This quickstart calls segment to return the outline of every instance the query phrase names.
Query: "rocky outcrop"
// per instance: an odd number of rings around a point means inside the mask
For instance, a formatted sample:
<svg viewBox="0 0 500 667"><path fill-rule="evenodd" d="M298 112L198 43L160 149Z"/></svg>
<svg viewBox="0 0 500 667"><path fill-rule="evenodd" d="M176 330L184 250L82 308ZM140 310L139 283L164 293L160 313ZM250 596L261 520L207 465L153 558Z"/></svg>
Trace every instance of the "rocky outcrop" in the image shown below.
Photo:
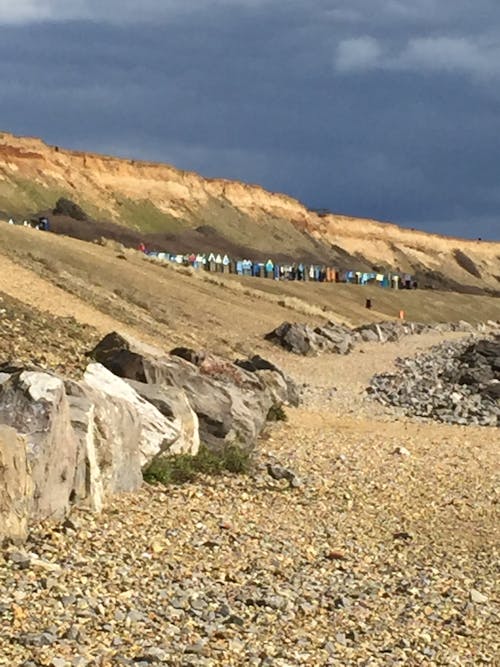
<svg viewBox="0 0 500 667"><path fill-rule="evenodd" d="M200 446L199 421L197 416L190 404L184 391L178 388L159 384L149 384L128 380L129 384L139 396L155 407L160 413L170 420L178 432L178 437L169 445L169 453L175 454L186 453L196 456Z"/></svg>
<svg viewBox="0 0 500 667"><path fill-rule="evenodd" d="M175 422L138 394L134 388L99 364L89 364L82 381L64 380L50 373L34 370L18 370L7 376L0 386L0 423L10 426L23 437L33 485L29 513L32 519L61 519L68 513L73 503L84 504L99 512L105 500L113 493L137 489L142 482L142 468L158 455L171 450L181 453L194 453L192 442L197 442L196 423L191 423L190 445Z"/></svg>
<svg viewBox="0 0 500 667"><path fill-rule="evenodd" d="M337 325L331 322L321 327L313 328L306 324L283 322L277 328L265 335L265 339L276 344L293 353L304 356L313 356L323 352L332 353L347 354L352 348L354 339L352 331L341 325Z"/></svg>
<svg viewBox="0 0 500 667"><path fill-rule="evenodd" d="M161 453L196 453L199 442L196 417L191 414L183 396L166 395L172 407L172 418L164 414L126 382L98 364L90 364L82 381L64 380L51 373L38 370L20 370L11 366L12 373L3 372L0 387L0 474L1 478L0 503L0 537L18 541L26 537L28 523L46 519L62 520L74 505L86 506L95 511L101 511L107 498L115 493L136 490L142 483L142 468Z"/></svg>
<svg viewBox="0 0 500 667"><path fill-rule="evenodd" d="M314 329L305 324L284 322L272 331L265 335L265 339L295 354L306 356L312 356L324 353L349 354L358 342L375 342L379 343L396 342L405 336L422 334L434 331L443 333L448 332L485 332L499 328L497 322L480 323L476 325L463 321L452 323L424 323L388 320L379 322L369 323L352 329L332 322Z"/></svg>
<svg viewBox="0 0 500 667"><path fill-rule="evenodd" d="M408 415L449 423L465 425L500 426L500 335L490 339L445 343L435 348L429 353L412 358L398 360L398 373L386 373L375 376L371 381L368 391L374 399L386 405L401 409Z"/></svg>
<svg viewBox="0 0 500 667"><path fill-rule="evenodd" d="M104 338L92 351L90 355L118 376L150 385L174 387L184 392L199 421L200 437L207 446L216 450L229 444L237 444L245 450L252 449L265 424L270 408L277 404L296 402L297 391L293 389L291 380L286 381L280 371L267 367L267 374L248 371L241 366L220 357L203 351L199 352L186 348L175 348L169 356L130 338L113 332ZM276 389L281 383L281 390Z"/></svg>
<svg viewBox="0 0 500 667"><path fill-rule="evenodd" d="M29 467L26 456L26 448L25 443L15 430L7 426L0 425L0 544L5 538L18 543L26 539L28 532L28 522L33 495L33 485Z"/></svg>
<svg viewBox="0 0 500 667"><path fill-rule="evenodd" d="M275 405L286 404L297 407L300 402L300 394L296 382L275 365L257 354L250 358L245 360L236 360L235 364L247 371L256 374L271 393Z"/></svg>
<svg viewBox="0 0 500 667"><path fill-rule="evenodd" d="M86 383L66 380L65 385L70 407L70 418L72 427L79 442L77 462L74 482L73 503L89 506L92 510L100 512L106 499L114 493L132 491L138 488L142 482L140 442L142 429L141 416L133 403L111 395L102 393Z"/></svg>
<svg viewBox="0 0 500 667"><path fill-rule="evenodd" d="M179 347L167 356L154 348L113 333L105 337L91 353L102 362L89 363L81 380L62 378L51 372L9 364L0 366L0 473L2 480L0 491L0 538L22 539L26 534L28 520L63 519L75 504L99 511L113 493L136 490L142 484L142 470L153 460L164 455L197 454L201 440L215 450L234 444L247 451L253 448L273 406L299 402L296 385L274 365L259 357L236 364L212 354Z"/></svg>
<svg viewBox="0 0 500 667"><path fill-rule="evenodd" d="M171 420L164 415L151 403L140 396L131 385L115 375L99 363L90 363L84 374L84 383L103 395L105 399L118 399L130 405L140 416L140 427L137 442L141 466L145 465L158 455L167 451L180 438L180 431L176 428Z"/></svg>
<svg viewBox="0 0 500 667"><path fill-rule="evenodd" d="M27 458L30 466L34 488L29 515L36 519L52 518L57 519L64 517L69 508L75 474L77 455L77 439L71 425L69 415L69 406L62 379L46 372L26 370L12 374L0 387L0 423L10 426L25 438Z"/></svg>

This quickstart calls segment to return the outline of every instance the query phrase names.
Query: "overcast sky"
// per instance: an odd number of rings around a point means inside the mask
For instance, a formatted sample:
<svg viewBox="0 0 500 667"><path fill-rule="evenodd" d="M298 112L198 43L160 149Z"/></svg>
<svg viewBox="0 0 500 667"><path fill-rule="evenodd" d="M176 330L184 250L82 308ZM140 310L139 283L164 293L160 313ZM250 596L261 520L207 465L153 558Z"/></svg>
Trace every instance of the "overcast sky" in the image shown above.
<svg viewBox="0 0 500 667"><path fill-rule="evenodd" d="M0 0L0 130L37 136L61 146L167 162L205 175L239 179L292 195L310 207L385 220L437 232L500 240L500 2L496 0L75 0Z"/></svg>

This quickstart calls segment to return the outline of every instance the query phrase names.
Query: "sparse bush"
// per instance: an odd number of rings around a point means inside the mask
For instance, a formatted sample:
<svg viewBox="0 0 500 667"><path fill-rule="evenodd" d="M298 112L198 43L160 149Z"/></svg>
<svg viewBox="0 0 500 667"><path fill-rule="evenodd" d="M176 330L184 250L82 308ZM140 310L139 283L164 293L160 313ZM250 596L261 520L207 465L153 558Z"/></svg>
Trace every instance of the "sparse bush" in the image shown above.
<svg viewBox="0 0 500 667"><path fill-rule="evenodd" d="M454 253L455 259L459 266L473 276L477 278L481 278L481 274L478 268L472 259L467 255L460 250L455 248Z"/></svg>
<svg viewBox="0 0 500 667"><path fill-rule="evenodd" d="M250 454L236 445L228 445L218 452L213 451L202 445L198 453L194 456L184 454L159 457L153 460L143 472L143 479L150 484L155 484L159 483L165 486L173 484L178 485L195 480L200 474L216 476L228 472L235 474L246 474L250 471L251 465Z"/></svg>
<svg viewBox="0 0 500 667"><path fill-rule="evenodd" d="M282 405L276 405L271 406L267 415L267 421L274 422L283 421L287 421L288 417Z"/></svg>
<svg viewBox="0 0 500 667"><path fill-rule="evenodd" d="M71 200L63 197L62 197L57 200L54 210L53 208L53 215L62 215L67 216L79 221L88 221L88 217L84 210L77 204Z"/></svg>

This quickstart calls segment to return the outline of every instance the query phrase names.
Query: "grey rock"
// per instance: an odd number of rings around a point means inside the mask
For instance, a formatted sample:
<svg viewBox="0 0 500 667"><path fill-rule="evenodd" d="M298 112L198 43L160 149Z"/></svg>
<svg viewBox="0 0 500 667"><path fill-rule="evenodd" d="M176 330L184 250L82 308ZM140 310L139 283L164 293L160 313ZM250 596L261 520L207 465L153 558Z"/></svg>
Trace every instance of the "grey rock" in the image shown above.
<svg viewBox="0 0 500 667"><path fill-rule="evenodd" d="M469 592L470 600L475 603L478 604L483 604L487 602L488 602L488 597L481 593L475 589L471 589Z"/></svg>
<svg viewBox="0 0 500 667"><path fill-rule="evenodd" d="M227 445L236 443L244 449L252 449L266 422L267 415L273 402L273 397L264 384L255 374L244 370L231 362L215 355L177 347L170 355L113 332L105 337L91 353L94 358L118 376L144 383L178 388L183 390L199 421L200 437L206 445L216 450Z"/></svg>
<svg viewBox="0 0 500 667"><path fill-rule="evenodd" d="M500 388L500 363L497 369L497 359L500 359L500 336L496 335L486 339L447 342L435 347L429 352L410 359L398 359L398 372L381 374L373 377L367 391L372 397L385 405L390 405L410 415L452 424L492 426L500 426L500 392L491 391L492 386Z"/></svg>
<svg viewBox="0 0 500 667"><path fill-rule="evenodd" d="M9 379L0 386L0 423L8 425L25 437L26 457L31 470L31 478L33 486L29 512L30 517L36 520L47 519L63 519L69 510L75 472L77 455L77 440L72 429L69 416L69 407L62 380L49 372L23 370L11 375Z"/></svg>
<svg viewBox="0 0 500 667"><path fill-rule="evenodd" d="M187 597L175 597L177 598L173 598L170 602L171 606L175 609L182 610L186 610L189 606L189 601Z"/></svg>
<svg viewBox="0 0 500 667"><path fill-rule="evenodd" d="M296 488L301 486L302 482L296 474L295 472L290 469L275 463L267 463L266 468L269 475L275 480L286 480L291 488Z"/></svg>
<svg viewBox="0 0 500 667"><path fill-rule="evenodd" d="M57 642L57 637L49 632L43 632L41 633L24 633L19 636L19 643L24 646L32 646L36 647L49 646Z"/></svg>
<svg viewBox="0 0 500 667"><path fill-rule="evenodd" d="M278 405L283 403L294 406L298 406L300 402L300 391L295 381L274 364L263 358L258 355L245 360L236 360L235 364L248 372L255 373L272 395L274 404Z"/></svg>
<svg viewBox="0 0 500 667"><path fill-rule="evenodd" d="M265 335L265 339L274 343L295 354L306 356L313 356L323 352L346 354L351 351L354 342L353 331L341 325L330 322L323 326L313 329L306 324L283 322L277 328Z"/></svg>
<svg viewBox="0 0 500 667"><path fill-rule="evenodd" d="M128 384L144 399L153 405L163 415L172 422L179 434L175 441L168 448L168 454L185 454L196 455L200 447L199 424L198 417L191 407L184 391L180 388L163 385L142 383L134 380L128 380Z"/></svg>
<svg viewBox="0 0 500 667"><path fill-rule="evenodd" d="M67 662L65 658L54 657L51 661L51 667L66 667L67 663Z"/></svg>

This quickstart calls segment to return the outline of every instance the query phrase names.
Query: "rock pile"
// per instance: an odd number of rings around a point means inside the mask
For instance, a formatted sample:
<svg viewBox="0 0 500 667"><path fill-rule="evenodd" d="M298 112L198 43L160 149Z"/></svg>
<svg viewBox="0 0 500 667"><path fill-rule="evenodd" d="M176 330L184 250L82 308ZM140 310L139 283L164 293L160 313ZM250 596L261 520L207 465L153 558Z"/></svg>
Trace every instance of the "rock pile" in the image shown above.
<svg viewBox="0 0 500 667"><path fill-rule="evenodd" d="M346 354L351 351L355 339L352 330L348 328L330 321L325 326L313 328L306 324L283 322L277 328L265 335L265 339L274 343L295 354L306 356L312 356L324 352L329 353Z"/></svg>
<svg viewBox="0 0 500 667"><path fill-rule="evenodd" d="M398 360L399 372L376 375L372 380L368 390L375 399L384 404L401 408L409 415L422 417L448 423L465 425L500 426L500 335L475 341L448 342L435 347L430 353L420 355L414 358Z"/></svg>
<svg viewBox="0 0 500 667"><path fill-rule="evenodd" d="M166 454L196 454L201 441L216 450L232 443L247 451L253 447L265 424L271 408L298 401L298 392L293 382L274 366L259 358L234 363L211 354L184 349L173 350L170 356L114 333L105 337L89 355L103 363L89 362L82 379L67 379L47 370L4 364L0 369L0 537L21 541L26 538L29 522L50 519L63 520L75 504L99 511L112 493L136 490L142 484L142 471L153 459Z"/></svg>
<svg viewBox="0 0 500 667"><path fill-rule="evenodd" d="M495 322L482 323L474 325L465 321L461 321L454 323L423 323L388 320L376 323L370 323L352 329L330 321L325 325L313 328L306 324L284 322L272 331L265 335L265 339L274 343L295 354L306 356L312 356L324 353L349 354L358 342L396 342L404 336L427 333L432 331L445 332L463 332L486 331L490 328L498 326Z"/></svg>
<svg viewBox="0 0 500 667"><path fill-rule="evenodd" d="M200 437L207 446L217 449L229 444L237 444L245 449L250 449L254 446L272 407L284 403L298 405L298 391L293 381L273 365L258 357L234 363L205 351L197 352L188 348L174 348L169 355L163 355L160 351L113 332L102 340L90 354L96 360L117 376L152 386L169 386L183 391L199 420Z"/></svg>

